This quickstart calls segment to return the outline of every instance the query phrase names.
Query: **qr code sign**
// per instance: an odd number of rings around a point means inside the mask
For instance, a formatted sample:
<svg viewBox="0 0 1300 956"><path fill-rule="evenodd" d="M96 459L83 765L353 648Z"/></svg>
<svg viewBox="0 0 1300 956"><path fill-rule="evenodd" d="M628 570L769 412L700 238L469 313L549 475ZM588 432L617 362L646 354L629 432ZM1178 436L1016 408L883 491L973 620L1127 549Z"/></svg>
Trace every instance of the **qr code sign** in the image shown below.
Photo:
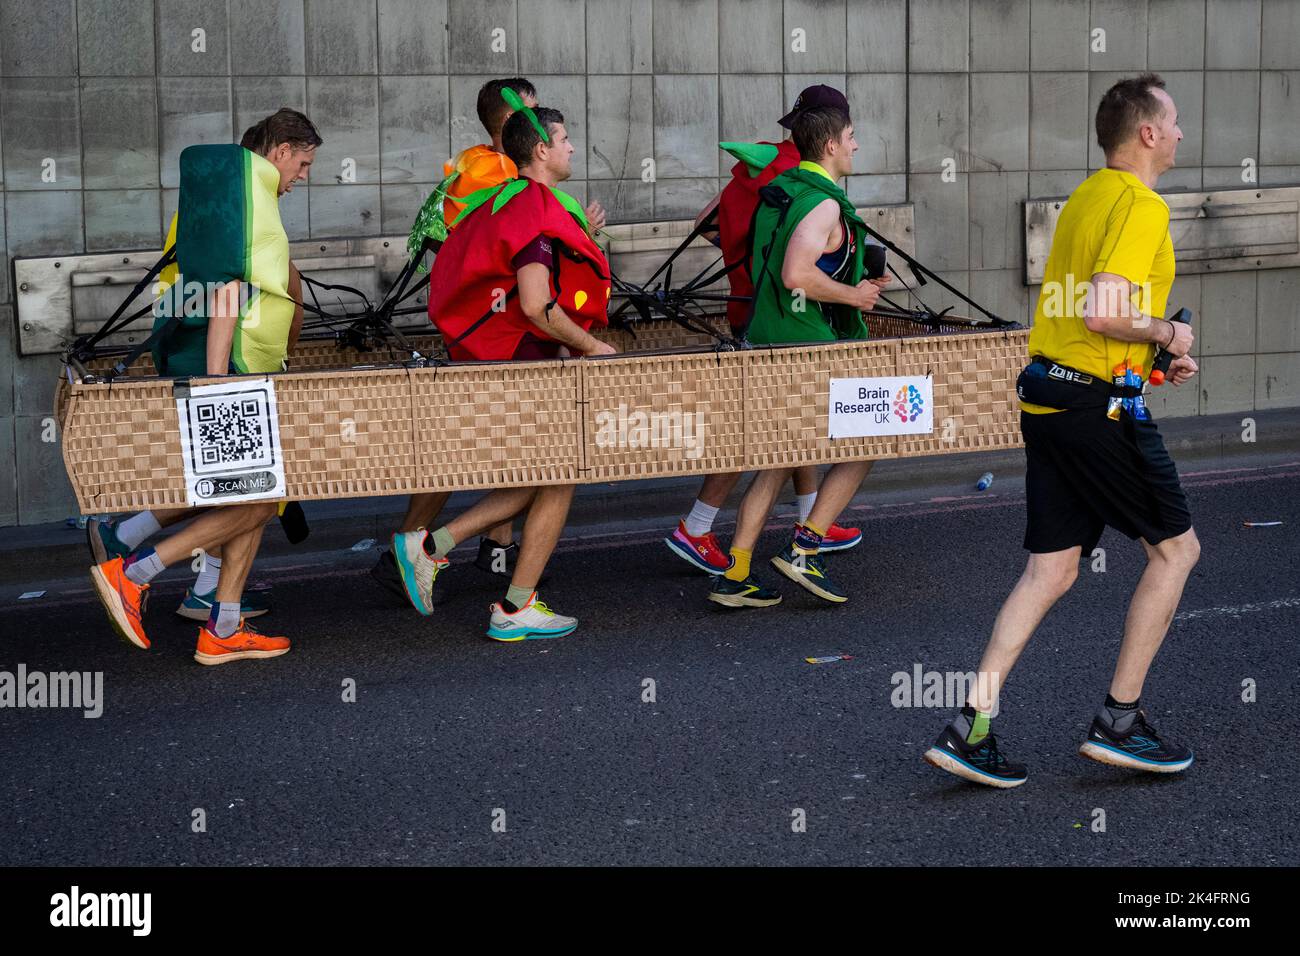
<svg viewBox="0 0 1300 956"><path fill-rule="evenodd" d="M243 391L189 398L188 405L193 470L195 474L214 474L249 468L265 468L275 464L275 443L271 434L270 410L265 390L259 387Z"/></svg>

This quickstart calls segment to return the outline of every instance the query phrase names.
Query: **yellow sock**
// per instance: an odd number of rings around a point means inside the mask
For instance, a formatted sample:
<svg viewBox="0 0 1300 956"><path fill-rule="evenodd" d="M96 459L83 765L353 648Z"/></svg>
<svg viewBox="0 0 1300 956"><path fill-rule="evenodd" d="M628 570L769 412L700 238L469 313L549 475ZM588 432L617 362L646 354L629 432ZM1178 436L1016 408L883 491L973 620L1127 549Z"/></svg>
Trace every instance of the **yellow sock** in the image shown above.
<svg viewBox="0 0 1300 956"><path fill-rule="evenodd" d="M723 576L734 581L743 581L749 577L752 551L732 547L729 552L733 560L732 566Z"/></svg>

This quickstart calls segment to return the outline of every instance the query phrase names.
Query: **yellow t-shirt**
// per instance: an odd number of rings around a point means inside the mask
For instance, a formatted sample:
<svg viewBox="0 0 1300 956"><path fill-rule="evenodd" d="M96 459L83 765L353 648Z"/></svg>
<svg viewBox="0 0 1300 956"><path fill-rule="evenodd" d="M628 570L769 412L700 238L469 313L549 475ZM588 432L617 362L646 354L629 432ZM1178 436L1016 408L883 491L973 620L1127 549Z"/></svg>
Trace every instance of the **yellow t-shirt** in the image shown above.
<svg viewBox="0 0 1300 956"><path fill-rule="evenodd" d="M1175 257L1169 230L1169 208L1163 198L1131 173L1103 167L1080 184L1070 196L1057 223L1028 342L1029 357L1039 355L1109 382L1114 368L1126 359L1148 375L1156 346L1152 343L1127 343L1089 330L1084 323L1084 302L1093 275L1104 272L1122 276L1134 284L1132 302L1144 315L1163 318L1175 273ZM1058 410L1021 401L1023 412L1048 413Z"/></svg>

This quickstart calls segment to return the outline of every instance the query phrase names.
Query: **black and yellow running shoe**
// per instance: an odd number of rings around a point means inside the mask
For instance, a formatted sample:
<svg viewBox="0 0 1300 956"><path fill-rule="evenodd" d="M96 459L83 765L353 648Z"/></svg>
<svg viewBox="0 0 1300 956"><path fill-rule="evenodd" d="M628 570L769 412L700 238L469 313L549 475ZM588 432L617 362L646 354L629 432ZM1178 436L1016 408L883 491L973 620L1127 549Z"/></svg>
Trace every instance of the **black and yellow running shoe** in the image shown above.
<svg viewBox="0 0 1300 956"><path fill-rule="evenodd" d="M817 554L803 554L795 551L793 545L788 545L784 551L770 560L773 566L784 575L824 600L835 603L845 603L848 599L848 595L831 581L827 574L824 562Z"/></svg>
<svg viewBox="0 0 1300 956"><path fill-rule="evenodd" d="M713 578L709 595L709 600L727 607L767 607L781 603L782 599L780 594L764 586L752 575L741 581L735 581L720 575Z"/></svg>

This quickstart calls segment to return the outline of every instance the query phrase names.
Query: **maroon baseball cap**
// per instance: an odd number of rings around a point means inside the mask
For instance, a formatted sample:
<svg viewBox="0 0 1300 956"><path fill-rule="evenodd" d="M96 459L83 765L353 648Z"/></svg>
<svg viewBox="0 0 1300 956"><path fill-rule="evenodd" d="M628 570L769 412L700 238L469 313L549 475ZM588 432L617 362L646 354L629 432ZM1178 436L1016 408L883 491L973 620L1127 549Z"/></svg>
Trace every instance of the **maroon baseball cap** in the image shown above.
<svg viewBox="0 0 1300 956"><path fill-rule="evenodd" d="M795 118L801 113L807 110L820 107L831 107L839 109L847 116L849 115L849 104L843 93L829 86L818 84L804 89L797 98L791 111L779 120L780 126L790 129Z"/></svg>

